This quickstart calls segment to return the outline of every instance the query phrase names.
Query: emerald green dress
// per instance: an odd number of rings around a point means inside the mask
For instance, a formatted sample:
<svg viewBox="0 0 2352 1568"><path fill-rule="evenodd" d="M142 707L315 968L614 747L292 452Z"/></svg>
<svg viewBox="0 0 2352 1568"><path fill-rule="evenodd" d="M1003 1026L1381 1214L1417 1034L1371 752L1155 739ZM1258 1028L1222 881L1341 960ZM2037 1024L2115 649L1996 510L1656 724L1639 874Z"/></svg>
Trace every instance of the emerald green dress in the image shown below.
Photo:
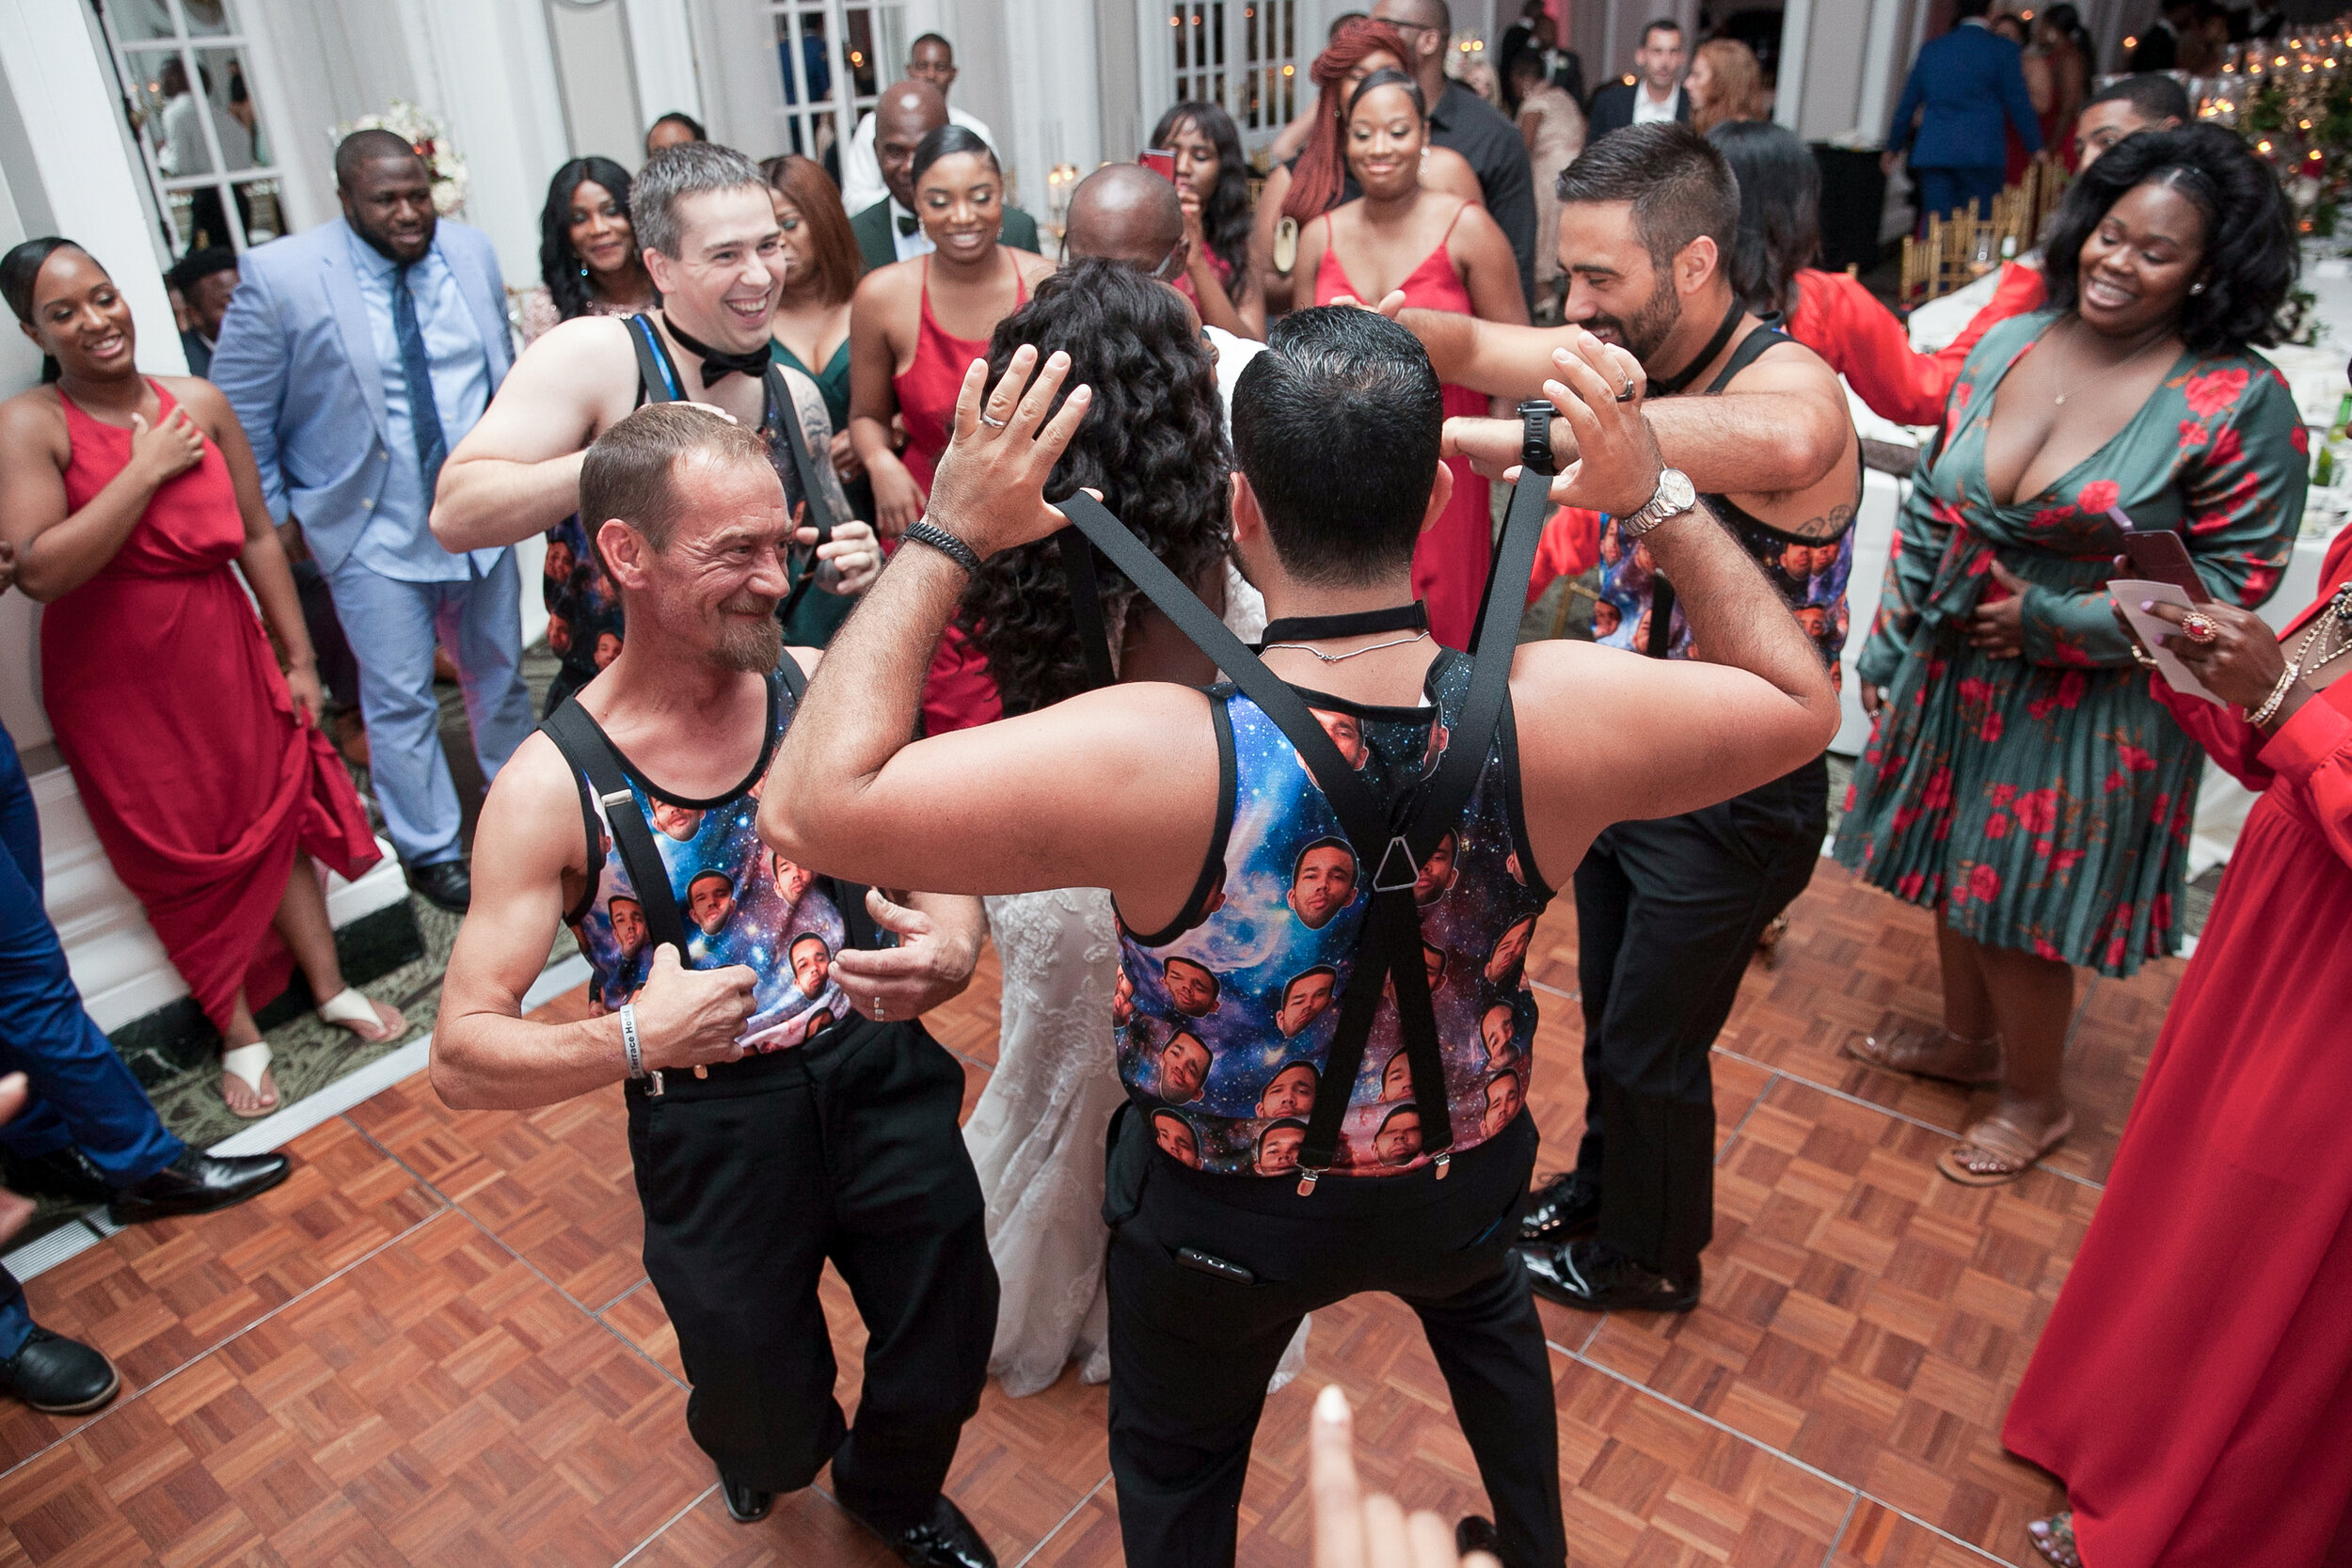
<svg viewBox="0 0 2352 1568"><path fill-rule="evenodd" d="M1985 433L2001 378L2059 317L2047 309L1999 324L1972 353L1949 396L1944 431L1923 464L1899 526L1877 618L1856 661L1859 678L1889 690L1847 796L1835 852L1847 868L1910 903L1940 908L1949 927L1975 941L2123 975L2173 950L2201 752L2150 693L2106 594L2122 538L2107 509L2121 507L2137 530L2179 530L2209 594L2254 609L2277 590L2299 524L2306 488L2306 435L2283 377L2257 354L2185 354L2134 418L2102 448L2041 493L2001 507L1990 498L1984 475ZM1967 619L1985 593L2002 594L1990 570L1994 559L2026 581L2023 657L1994 660L1966 643Z"/></svg>
<svg viewBox="0 0 2352 1568"><path fill-rule="evenodd" d="M807 375L822 395L834 432L848 429L850 388L850 349L846 339L821 373L806 365L780 341L771 339L776 362ZM855 599L812 591L804 595L785 626L787 644L823 648L854 607ZM863 477L843 484L852 515L870 522L874 515L870 485Z"/></svg>

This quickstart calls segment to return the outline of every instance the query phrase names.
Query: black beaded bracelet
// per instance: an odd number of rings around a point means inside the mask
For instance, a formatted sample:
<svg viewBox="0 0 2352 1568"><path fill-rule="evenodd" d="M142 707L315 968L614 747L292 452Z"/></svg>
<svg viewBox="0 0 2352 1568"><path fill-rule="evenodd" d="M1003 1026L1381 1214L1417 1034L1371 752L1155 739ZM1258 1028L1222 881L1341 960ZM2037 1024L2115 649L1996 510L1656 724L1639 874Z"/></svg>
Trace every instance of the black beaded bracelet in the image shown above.
<svg viewBox="0 0 2352 1568"><path fill-rule="evenodd" d="M945 554L963 568L970 575L977 576L982 565L982 558L965 543L952 534L927 522L919 520L906 528L903 535L904 541L925 545Z"/></svg>

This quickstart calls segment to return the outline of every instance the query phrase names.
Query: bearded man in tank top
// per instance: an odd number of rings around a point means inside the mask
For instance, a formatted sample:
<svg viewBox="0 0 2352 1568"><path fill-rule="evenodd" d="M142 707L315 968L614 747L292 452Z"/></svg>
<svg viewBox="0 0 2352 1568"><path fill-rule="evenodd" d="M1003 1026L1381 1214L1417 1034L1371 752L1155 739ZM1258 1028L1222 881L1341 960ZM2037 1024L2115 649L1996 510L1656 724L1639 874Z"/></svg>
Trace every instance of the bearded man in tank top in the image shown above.
<svg viewBox="0 0 2352 1568"><path fill-rule="evenodd" d="M675 1327L690 1384L689 1431L716 1464L730 1514L748 1523L831 1463L834 1496L909 1563L930 1568L993 1568L990 1550L939 1489L983 1385L998 1304L977 1179L958 1128L963 1072L914 1019L964 988L985 927L977 899L846 891L813 860L778 866L754 832L755 804L815 651L784 648L777 617L794 528L766 444L751 428L674 403L629 413L589 448L579 493L631 626L621 654L521 747L487 798L476 839L474 904L452 953L432 1054L435 1087L455 1108L530 1108L623 1084L650 1278ZM563 1024L518 1016L561 923L570 925L593 968L594 1017ZM848 1282L870 1334L855 1425L834 1403L835 1365L817 1286L829 1259ZM867 917L901 939L895 948L847 944Z"/></svg>
<svg viewBox="0 0 2352 1568"><path fill-rule="evenodd" d="M760 831L779 852L864 876L980 891L1092 884L1115 895L1133 1016L1119 1059L1130 1099L1114 1121L1104 1212L1112 1226L1110 1449L1128 1563L1224 1566L1234 1560L1238 1503L1267 1380L1302 1314L1367 1290L1396 1293L1419 1313L1491 1498L1496 1521L1466 1520L1460 1536L1517 1568L1558 1568L1565 1560L1552 1386L1541 1330L1512 1248L1537 1139L1511 1087L1490 1101L1480 1007L1515 1000L1522 1066L1533 1051L1535 1006L1514 961L1490 979L1487 960L1613 820L1704 805L1783 774L1820 751L1838 716L1822 665L1748 555L1664 474L1635 402L1613 401L1638 366L1621 351L1590 341L1553 389L1583 454L1569 497L1637 519L1678 586L1708 658L1666 662L1569 641L1494 648L1485 665L1430 642L1410 586L1414 539L1448 502L1438 379L1410 334L1370 311L1317 308L1286 317L1234 389L1233 527L1239 560L1275 617L1263 663L1236 643L1217 657L1274 705L1227 687L1124 684L978 729L909 742L929 654L978 558L1052 534L1064 520L1041 489L1089 401L1081 388L1054 409L1068 362L1023 348L993 389L968 374L925 520L831 647L761 800ZM1458 789L1416 832L1434 859L1440 817L1454 836L1443 893L1417 907L1413 867L1345 830L1338 811L1422 789L1429 775ZM1218 1007L1197 1019L1181 1011L1163 976L1179 957L1216 977ZM1278 1022L1293 978L1328 965L1348 1002ZM1424 942L1465 955L1464 982L1422 992ZM1362 763L1337 748L1309 707L1352 718ZM1186 1070L1166 1088L1163 1055L1180 1034ZM1179 625L1214 643L1216 621L1194 605ZM1384 1098L1387 1066L1400 1051L1419 1064ZM1605 752L1589 744L1596 728L1643 738Z"/></svg>
<svg viewBox="0 0 2352 1568"><path fill-rule="evenodd" d="M445 549L509 544L545 531L550 542L546 606L568 633L561 668L547 695L547 712L593 677L626 634L621 605L577 510L583 455L593 440L644 403L680 401L713 408L765 436L790 509L799 515L813 485L833 530L825 542L805 527L795 542L816 546L817 591L853 595L869 584L881 560L870 525L852 519L829 457L832 428L819 388L801 372L772 362L770 317L784 282L773 206L756 166L737 150L703 141L665 148L648 160L631 190L631 220L663 305L642 318L584 316L558 325L526 349L480 421L448 456L430 522ZM771 395L771 373L789 393L787 409ZM796 455L787 436L796 424L803 441Z"/></svg>
<svg viewBox="0 0 2352 1568"><path fill-rule="evenodd" d="M1739 226L1738 188L1718 151L1684 125L1636 125L1593 144L1562 174L1559 259L1568 280L1565 328L1518 328L1412 310L1399 312L1449 380L1501 396L1533 397L1560 352L1589 333L1630 350L1650 376L1648 418L1666 463L1682 470L1763 569L1835 683L1847 630L1846 594L1861 483L1859 448L1837 375L1817 356L1741 309L1725 270ZM1782 776L1697 811L1610 828L1576 872L1588 1127L1574 1169L1544 1186L1523 1227L1532 1282L1539 1292L1583 1309L1690 1310L1700 1295L1700 1255L1711 1238L1714 1120L1709 1056L1759 939L1808 883L1826 832L1827 764L1819 754ZM1600 642L1662 660L1711 656L1673 569L1610 518L1570 513L1552 526L1585 530L1573 553L1603 564L1595 630ZM1460 420L1448 423L1447 447L1496 466L1518 457L1524 428L1509 421ZM1792 579L1785 566L1791 547L1803 548L1810 572ZM1574 454L1572 435L1554 426L1563 459Z"/></svg>

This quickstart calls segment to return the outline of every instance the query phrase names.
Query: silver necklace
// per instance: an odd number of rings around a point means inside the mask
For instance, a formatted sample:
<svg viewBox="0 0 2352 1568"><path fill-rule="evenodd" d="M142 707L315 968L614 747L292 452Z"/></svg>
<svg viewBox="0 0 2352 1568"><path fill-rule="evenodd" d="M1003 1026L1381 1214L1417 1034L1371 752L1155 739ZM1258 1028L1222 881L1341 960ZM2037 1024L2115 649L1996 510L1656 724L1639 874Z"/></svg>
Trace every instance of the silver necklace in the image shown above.
<svg viewBox="0 0 2352 1568"><path fill-rule="evenodd" d="M1410 644L1427 639L1431 634L1425 628L1413 636L1370 645L1344 653L1329 654L1305 643L1290 642L1267 644L1261 652L1287 649L1307 652L1327 665L1340 662L1373 652Z"/></svg>

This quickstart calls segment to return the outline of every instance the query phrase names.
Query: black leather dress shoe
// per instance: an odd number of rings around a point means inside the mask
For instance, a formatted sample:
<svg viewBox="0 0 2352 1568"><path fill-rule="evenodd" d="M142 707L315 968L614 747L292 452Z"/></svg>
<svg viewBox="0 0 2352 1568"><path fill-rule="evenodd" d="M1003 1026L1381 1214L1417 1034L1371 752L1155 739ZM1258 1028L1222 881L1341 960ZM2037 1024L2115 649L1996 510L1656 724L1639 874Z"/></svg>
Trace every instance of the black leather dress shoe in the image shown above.
<svg viewBox="0 0 2352 1568"><path fill-rule="evenodd" d="M898 1531L883 1529L850 1508L849 1512L881 1537L898 1558L912 1568L996 1568L996 1559L977 1529L953 1503L942 1496L936 1501L930 1520Z"/></svg>
<svg viewBox="0 0 2352 1568"><path fill-rule="evenodd" d="M206 1213L238 1204L282 1182L290 1171L290 1161L282 1154L216 1158L190 1148L166 1167L113 1196L109 1216L115 1225L123 1226L167 1217Z"/></svg>
<svg viewBox="0 0 2352 1568"><path fill-rule="evenodd" d="M99 1168L79 1147L72 1146L35 1156L8 1152L0 1164L7 1189L26 1196L45 1196L78 1203L103 1203L112 1197L114 1190Z"/></svg>
<svg viewBox="0 0 2352 1568"><path fill-rule="evenodd" d="M112 1401L119 1386L119 1376L106 1356L90 1346L36 1326L16 1355L0 1361L0 1390L13 1394L34 1409L48 1414L71 1415L91 1411Z"/></svg>
<svg viewBox="0 0 2352 1568"><path fill-rule="evenodd" d="M1551 1180L1535 1192L1520 1224L1519 1243L1526 1246L1556 1244L1591 1231L1597 1224L1600 1207L1600 1188L1572 1170Z"/></svg>
<svg viewBox="0 0 2352 1568"><path fill-rule="evenodd" d="M774 1493L734 1482L722 1476L721 1481L723 1496L731 1519L739 1524L755 1523L767 1516L771 1510Z"/></svg>
<svg viewBox="0 0 2352 1568"><path fill-rule="evenodd" d="M1701 1275L1694 1265L1687 1281L1677 1281L1651 1271L1597 1240L1584 1239L1549 1247L1524 1249L1520 1255L1534 1290L1539 1294L1583 1310L1690 1311L1698 1304Z"/></svg>
<svg viewBox="0 0 2352 1568"><path fill-rule="evenodd" d="M408 886L429 902L446 911L462 914L468 911L470 898L470 875L462 861L453 860L424 866L408 867L406 875Z"/></svg>
<svg viewBox="0 0 2352 1568"><path fill-rule="evenodd" d="M1454 1534L1456 1555L1466 1555L1474 1551L1485 1552L1501 1560L1502 1557L1500 1531L1492 1521L1483 1515L1466 1515L1458 1522Z"/></svg>

